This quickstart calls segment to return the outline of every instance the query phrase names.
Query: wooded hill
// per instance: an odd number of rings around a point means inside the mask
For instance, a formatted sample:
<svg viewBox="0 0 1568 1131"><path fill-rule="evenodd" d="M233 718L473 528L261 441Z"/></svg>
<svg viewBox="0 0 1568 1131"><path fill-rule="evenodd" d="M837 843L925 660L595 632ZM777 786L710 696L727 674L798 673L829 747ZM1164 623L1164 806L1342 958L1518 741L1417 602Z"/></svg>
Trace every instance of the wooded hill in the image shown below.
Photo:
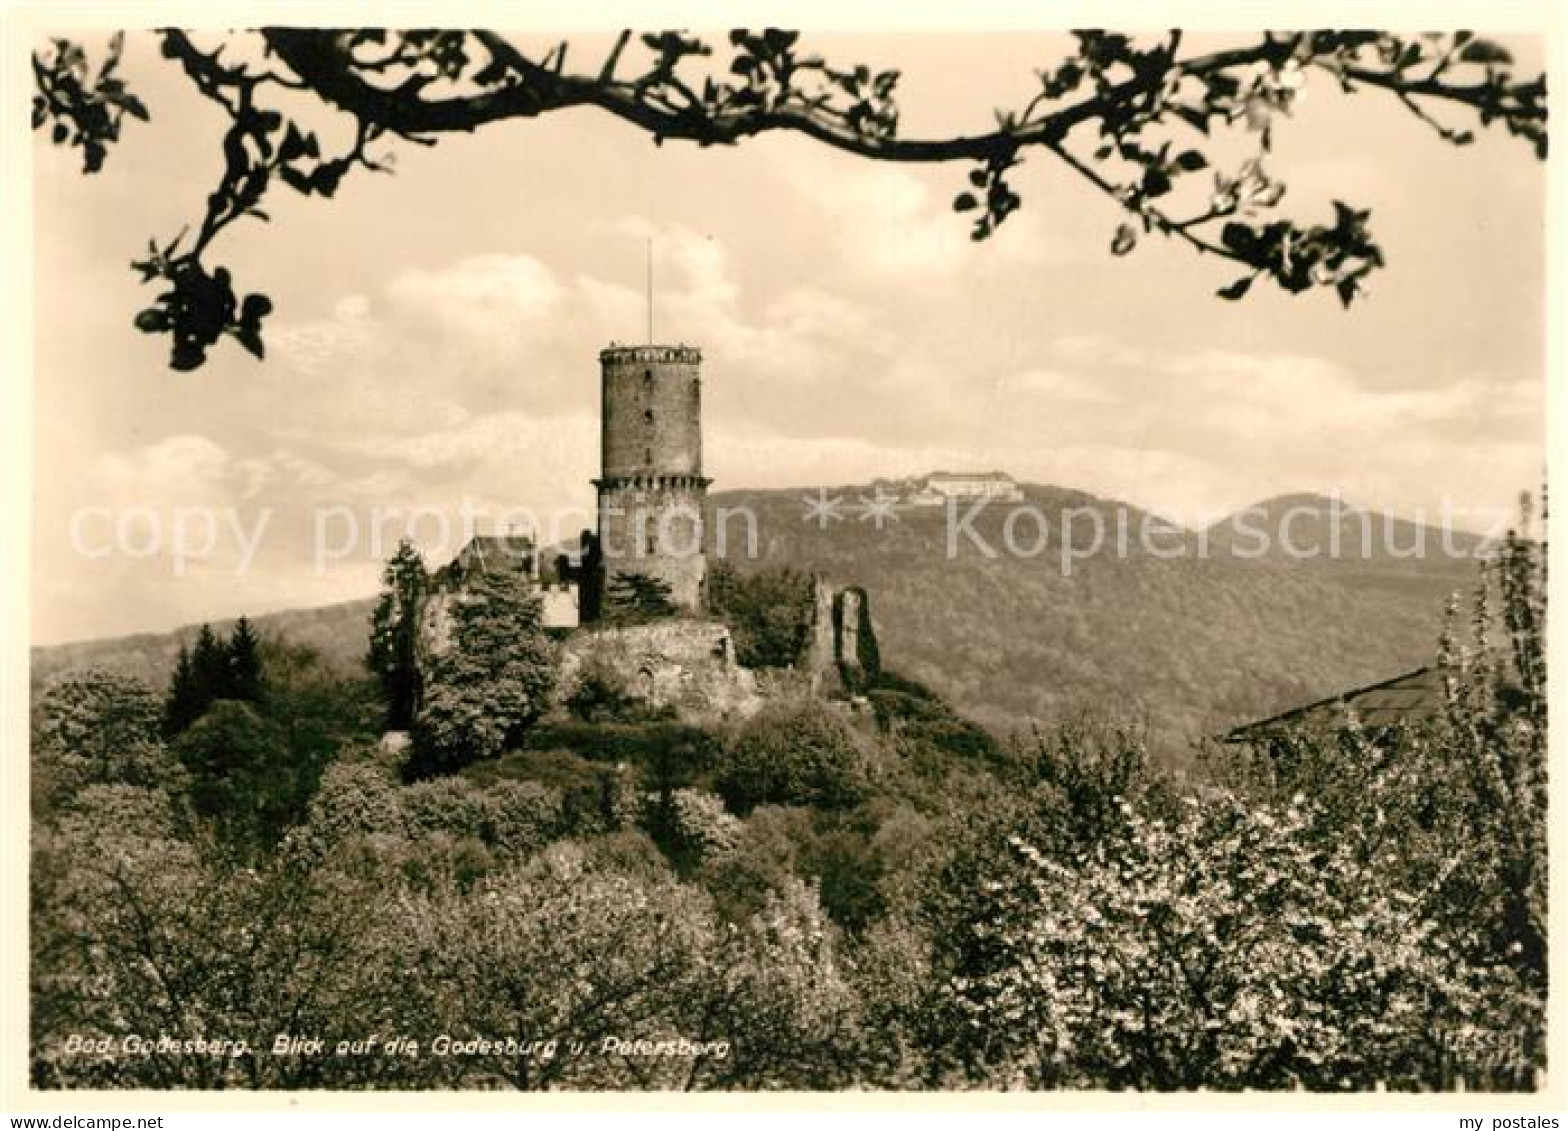
<svg viewBox="0 0 1568 1131"><path fill-rule="evenodd" d="M710 497L713 508L749 508L756 516L757 554L747 558L742 518L728 519L728 562L741 572L787 567L819 572L836 584L865 586L884 654L896 671L930 685L969 716L1004 734L1036 720L1046 726L1086 710L1146 716L1160 750L1178 754L1191 738L1432 662L1447 596L1474 587L1476 562L1445 553L1437 532L1427 530L1425 556L1396 556L1385 543L1383 517L1372 517L1373 544L1362 547L1359 520L1346 525L1339 558L1294 558L1276 544L1257 556L1259 528L1275 531L1288 509L1303 508L1289 528L1295 546L1328 546L1328 500L1313 496L1283 496L1200 531L1158 536L1159 557L1137 545L1144 511L1075 491L1026 484L1025 499L1049 520L1043 544L1033 519L1015 520L1014 541L1033 556L1007 553L1002 528L1012 504L989 505L969 526L998 555L992 559L965 533L949 558L945 509L901 507L881 531L860 516L859 497L874 495L869 485L828 488L845 501L838 521L806 521L805 501L818 489L725 491ZM166 680L179 646L195 639L189 629L32 649L35 687L66 669L97 665L140 675L157 687ZM330 664L354 667L364 655L371 600L252 617L261 633L315 647ZM1076 507L1100 513L1108 544L1063 570L1059 515ZM1420 529L1394 522L1390 540L1395 552L1414 545ZM1074 522L1078 551L1088 551L1094 521L1082 515ZM1126 556L1110 545L1122 515L1132 536ZM1473 553L1481 539L1467 535L1453 538L1456 549Z"/></svg>

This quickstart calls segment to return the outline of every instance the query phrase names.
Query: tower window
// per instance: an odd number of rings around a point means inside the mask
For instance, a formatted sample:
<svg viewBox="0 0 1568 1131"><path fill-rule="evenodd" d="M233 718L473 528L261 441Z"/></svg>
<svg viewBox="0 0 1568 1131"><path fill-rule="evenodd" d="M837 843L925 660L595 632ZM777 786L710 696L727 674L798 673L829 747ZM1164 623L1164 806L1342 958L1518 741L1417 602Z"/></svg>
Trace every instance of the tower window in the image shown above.
<svg viewBox="0 0 1568 1131"><path fill-rule="evenodd" d="M644 415L645 422L652 424L654 417L653 411L650 408L649 410L645 410Z"/></svg>
<svg viewBox="0 0 1568 1131"><path fill-rule="evenodd" d="M651 386L654 377L653 372L650 368L649 370L645 370L644 379L645 385Z"/></svg>
<svg viewBox="0 0 1568 1131"><path fill-rule="evenodd" d="M656 534L649 532L646 538L646 554L652 556L657 552Z"/></svg>
<svg viewBox="0 0 1568 1131"><path fill-rule="evenodd" d="M651 448L645 448L645 464L651 465L653 461Z"/></svg>

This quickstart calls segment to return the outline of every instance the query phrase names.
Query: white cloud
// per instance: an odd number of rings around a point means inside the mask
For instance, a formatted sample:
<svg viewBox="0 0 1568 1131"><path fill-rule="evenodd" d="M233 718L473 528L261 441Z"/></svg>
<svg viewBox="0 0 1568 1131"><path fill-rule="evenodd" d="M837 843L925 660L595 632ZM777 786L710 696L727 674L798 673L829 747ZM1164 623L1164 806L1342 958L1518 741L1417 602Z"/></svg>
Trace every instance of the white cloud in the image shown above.
<svg viewBox="0 0 1568 1131"><path fill-rule="evenodd" d="M1015 265L1067 261L1066 246L1049 237L1038 217L1025 210L1012 214L980 249L970 237L971 217L952 210L951 201L964 185L955 166L917 173L804 146L769 151L786 183L829 219L835 231L838 259L850 269L886 276L929 276L984 269L989 261ZM932 188L950 181L958 187Z"/></svg>
<svg viewBox="0 0 1568 1131"><path fill-rule="evenodd" d="M1320 357L1268 356L1216 350L1166 356L1086 339L1060 340L1052 353L1071 362L1007 380L1008 391L1025 394L998 416L1007 422L994 441L1018 466L1044 469L1056 483L1087 488L1169 513L1215 514L1269 495L1305 490L1332 492L1392 509L1436 511L1446 496L1461 506L1485 506L1535 482L1544 449L1530 438L1531 421L1539 421L1544 391L1532 382L1500 383L1475 376L1416 389L1375 388L1354 370ZM1468 451L1474 463L1460 471L1455 461Z"/></svg>
<svg viewBox="0 0 1568 1131"><path fill-rule="evenodd" d="M1101 405L1117 404L1118 398L1103 385L1095 382L1081 374L1059 369L1035 369L997 379L993 395L999 398L1022 398L1041 403L1080 402Z"/></svg>
<svg viewBox="0 0 1568 1131"><path fill-rule="evenodd" d="M150 500L157 503L201 501L218 494L228 495L231 460L227 451L207 436L180 433L134 449L101 453L93 467L95 485L106 497L127 500Z"/></svg>
<svg viewBox="0 0 1568 1131"><path fill-rule="evenodd" d="M553 312L563 293L551 270L537 260L525 255L482 254L464 259L434 272L410 267L396 275L386 287L386 294L402 317L424 316L459 326L467 332L486 335L540 323Z"/></svg>

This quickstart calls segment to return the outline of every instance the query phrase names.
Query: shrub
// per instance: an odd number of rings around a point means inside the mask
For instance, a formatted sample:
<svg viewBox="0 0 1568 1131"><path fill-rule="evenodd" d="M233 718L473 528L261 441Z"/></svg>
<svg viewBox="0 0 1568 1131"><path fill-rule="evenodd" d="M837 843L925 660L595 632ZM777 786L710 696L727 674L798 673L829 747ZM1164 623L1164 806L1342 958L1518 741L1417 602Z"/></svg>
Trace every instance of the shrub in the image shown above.
<svg viewBox="0 0 1568 1131"><path fill-rule="evenodd" d="M928 694L915 694L910 691L879 687L866 692L879 732L892 738L900 754L915 771L928 777L940 779L957 762L978 762L1009 775L1015 769L1006 751L987 730L957 714L945 701Z"/></svg>
<svg viewBox="0 0 1568 1131"><path fill-rule="evenodd" d="M709 607L731 628L738 663L749 668L782 668L798 665L810 645L815 613L814 581L809 575L786 569L742 576L726 563L715 563L708 580Z"/></svg>
<svg viewBox="0 0 1568 1131"><path fill-rule="evenodd" d="M457 837L471 837L484 839L489 817L486 792L462 778L442 778L414 783L403 788L401 798L410 835L416 837L442 833Z"/></svg>
<svg viewBox="0 0 1568 1131"><path fill-rule="evenodd" d="M741 836L741 821L724 808L722 800L713 794L693 789L676 789L649 794L645 800L643 823L682 873L702 862L733 851Z"/></svg>
<svg viewBox="0 0 1568 1131"><path fill-rule="evenodd" d="M563 828L564 816L562 799L560 793L535 782L501 781L489 787L485 793L489 802L489 842L499 855L509 858L520 858L540 850L554 839Z"/></svg>
<svg viewBox="0 0 1568 1131"><path fill-rule="evenodd" d="M567 749L584 758L608 764L629 764L641 768L655 789L673 788L695 784L721 759L722 739L705 728L670 720L640 722L594 723L573 722L540 724L529 736L530 749Z"/></svg>
<svg viewBox="0 0 1568 1131"><path fill-rule="evenodd" d="M844 720L827 705L818 701L803 700L769 705L742 726L728 750L718 781L719 791L731 807L742 813L762 804L801 804L830 808L852 805L865 791L864 752L859 739Z"/></svg>
<svg viewBox="0 0 1568 1131"><path fill-rule="evenodd" d="M720 916L729 923L743 923L762 909L770 892L781 891L797 874L799 847L810 834L810 813L802 809L762 805L740 823L735 841L730 851L705 859L697 875L701 884L712 896Z"/></svg>
<svg viewBox="0 0 1568 1131"><path fill-rule="evenodd" d="M621 721L633 713L638 703L618 671L602 656L591 654L584 661L575 686L566 701L566 706L573 716L585 722L596 723Z"/></svg>
<svg viewBox="0 0 1568 1131"><path fill-rule="evenodd" d="M126 784L160 788L182 789L184 778L175 760L168 755L161 741L161 705L152 690L135 678L99 669L89 669L68 675L51 685L40 697L33 736L34 796L45 809L64 800L69 794L90 784Z"/></svg>
<svg viewBox="0 0 1568 1131"><path fill-rule="evenodd" d="M414 783L401 792L410 835L418 837L442 835L458 839L469 838L480 841L502 858L522 858L545 846L562 826L562 807L560 794L534 782L503 780L482 787L467 779L454 777Z"/></svg>
<svg viewBox="0 0 1568 1131"><path fill-rule="evenodd" d="M220 835L234 847L247 850L269 846L303 813L319 782L320 766L294 762L284 732L249 704L232 700L219 700L174 742L174 751L191 776L190 799L195 812L213 823Z"/></svg>
<svg viewBox="0 0 1568 1131"><path fill-rule="evenodd" d="M643 787L635 770L624 765L607 765L586 759L567 749L531 750L510 754L495 762L478 764L465 772L465 776L481 784L512 782L542 786L559 807L558 835L575 836L593 835L635 824L641 809Z"/></svg>
<svg viewBox="0 0 1568 1131"><path fill-rule="evenodd" d="M309 807L306 831L321 848L332 849L355 837L375 834L405 835L406 829L401 793L396 781L383 770L368 762L340 762L329 766L323 774L319 788Z"/></svg>
<svg viewBox="0 0 1568 1131"><path fill-rule="evenodd" d="M168 794L161 790L126 784L89 785L73 796L60 817L59 826L68 835L75 829L105 846L107 842L125 839L149 841L180 839L188 822Z"/></svg>

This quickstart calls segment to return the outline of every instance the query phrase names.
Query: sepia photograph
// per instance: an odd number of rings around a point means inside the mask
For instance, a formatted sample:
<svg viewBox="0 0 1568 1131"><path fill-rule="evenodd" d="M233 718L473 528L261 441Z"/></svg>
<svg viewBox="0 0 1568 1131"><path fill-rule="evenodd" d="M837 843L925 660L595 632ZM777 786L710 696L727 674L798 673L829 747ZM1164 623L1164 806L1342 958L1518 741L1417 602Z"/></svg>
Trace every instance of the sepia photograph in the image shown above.
<svg viewBox="0 0 1568 1131"><path fill-rule="evenodd" d="M10 327L31 344L11 466L23 503L14 734L5 754L17 864L18 1012L5 1068L35 1107L106 1093L586 1093L1114 1096L1447 1097L1553 1101L1548 1014L1548 135L1546 15L1504 29L1161 27L1157 9L1126 30L1050 26L832 28L545 24L355 27L59 19L38 8L8 30L8 60L29 99L27 317Z"/></svg>

